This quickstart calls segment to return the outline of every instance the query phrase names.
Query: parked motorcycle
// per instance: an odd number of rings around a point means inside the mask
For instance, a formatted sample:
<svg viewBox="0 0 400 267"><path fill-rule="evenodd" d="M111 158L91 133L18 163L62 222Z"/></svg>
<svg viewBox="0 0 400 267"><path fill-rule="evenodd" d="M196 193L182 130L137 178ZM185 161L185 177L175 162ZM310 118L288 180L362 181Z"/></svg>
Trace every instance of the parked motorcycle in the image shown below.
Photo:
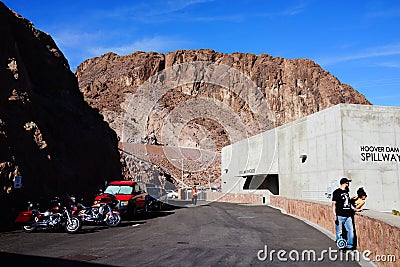
<svg viewBox="0 0 400 267"><path fill-rule="evenodd" d="M89 206L85 206L81 203L75 201L75 206L72 213L80 217L84 224L101 224L105 223L107 226L114 227L119 225L121 221L121 217L119 211L114 209L118 202L118 201L114 195L105 193L101 193L103 194L98 195L95 200L93 205Z"/></svg>
<svg viewBox="0 0 400 267"><path fill-rule="evenodd" d="M40 211L41 206L37 203L32 202L28 202L28 207L26 211L23 211L18 214L15 222L22 225L22 229L26 232L33 232L37 230L64 229L68 234L77 233L81 229L82 225L82 221L77 215L73 215L71 209L71 199L57 197L50 201L50 207L44 211L45 212Z"/></svg>

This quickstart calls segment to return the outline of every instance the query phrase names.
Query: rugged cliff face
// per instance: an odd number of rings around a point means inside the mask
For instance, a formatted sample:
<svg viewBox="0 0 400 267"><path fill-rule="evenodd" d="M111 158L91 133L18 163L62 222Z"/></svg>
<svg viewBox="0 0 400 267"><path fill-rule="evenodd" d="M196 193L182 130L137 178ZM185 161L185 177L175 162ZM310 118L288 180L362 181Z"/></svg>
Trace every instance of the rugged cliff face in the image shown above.
<svg viewBox="0 0 400 267"><path fill-rule="evenodd" d="M340 103L371 104L364 96L348 85L344 84L311 60L303 59L284 59L263 54L259 55L238 53L225 54L205 49L199 50L181 50L165 54L155 53L136 52L127 56L121 56L111 53L84 61L78 68L76 73L81 91L90 105L98 109L116 132L122 142L140 143L143 136L153 131L160 144L204 149L219 152L223 146L308 115ZM219 173L215 173L215 177L219 177Z"/></svg>
<svg viewBox="0 0 400 267"><path fill-rule="evenodd" d="M50 36L34 28L32 23L16 14L0 2L0 135L0 206L12 207L15 201L48 195L53 196L60 193L81 194L91 194L104 184L104 180L121 178L121 167L117 136L103 119L101 115L86 103L78 87L77 79L71 71L67 61ZM15 176L22 176L22 188L14 188Z"/></svg>
<svg viewBox="0 0 400 267"><path fill-rule="evenodd" d="M113 53L109 53L102 56L84 61L78 68L76 73L80 89L88 102L102 113L120 137L127 113L131 111L129 107L136 98L132 98L132 94L145 94L144 90L152 89L143 86L146 82L156 86L156 101L150 110L143 110L148 118L145 127L148 131L155 130L158 140L162 139L160 122L178 106L195 98L211 99L226 105L243 120L246 115L250 117L259 111L251 106L251 101L264 101L268 109L268 127L275 127L313 113L339 103L347 103L370 104L368 100L350 86L343 83L309 59L297 59L291 60L273 57L263 54L258 56L251 54L236 53L232 54L225 54L209 50L180 50L166 54L137 52L127 56L119 56ZM226 86L217 81L211 81L197 75L192 75L184 64L190 64L194 62L210 62L220 66L227 66L226 71L236 70L238 76L232 78ZM249 79L257 88L257 93L253 98L254 90L243 88L243 92L235 90L242 79ZM193 126L206 124L210 128L219 128L210 119L198 117L189 123ZM160 76L164 74L169 79L175 82L176 87L166 88L160 88ZM222 139L216 143L217 147L227 143L226 133L217 135ZM183 84L179 83L179 79L187 79L189 83ZM201 135L197 129L195 136ZM175 77L171 76L172 71L176 73ZM140 115L129 114L134 118ZM250 132L251 136L258 131ZM170 85L165 82L161 85ZM151 79L158 80L154 83Z"/></svg>

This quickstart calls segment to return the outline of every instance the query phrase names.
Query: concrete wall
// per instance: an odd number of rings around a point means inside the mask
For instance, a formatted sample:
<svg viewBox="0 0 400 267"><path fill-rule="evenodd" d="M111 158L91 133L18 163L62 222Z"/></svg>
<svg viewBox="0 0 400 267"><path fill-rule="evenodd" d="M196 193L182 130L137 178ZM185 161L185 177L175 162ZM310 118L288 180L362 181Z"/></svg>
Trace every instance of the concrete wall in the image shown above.
<svg viewBox="0 0 400 267"><path fill-rule="evenodd" d="M390 211L394 209L400 210L400 154L399 150L400 142L400 108L371 106L362 106L352 105L351 108L341 109L343 129L343 151L345 175L352 178L351 188L354 191L359 187L363 186L368 195L367 207L375 210ZM376 152L366 151L373 147ZM371 153L370 157L366 158L366 153Z"/></svg>
<svg viewBox="0 0 400 267"><path fill-rule="evenodd" d="M221 175L222 181L221 188L224 193L247 193L242 190L247 177L259 174L278 173L278 156L276 138L276 134L274 130L272 130L240 141L232 145L227 146L222 149L221 158Z"/></svg>
<svg viewBox="0 0 400 267"><path fill-rule="evenodd" d="M281 187L281 195L289 196L297 198L308 198L322 200L329 200L326 194L331 192L330 187L336 180L344 175L343 168L340 110L338 105L336 107L319 112L288 124L281 127L277 128L278 135L279 157L279 176ZM308 156L304 163L302 162L301 155Z"/></svg>
<svg viewBox="0 0 400 267"><path fill-rule="evenodd" d="M367 250L371 251L370 259L375 259L377 255L382 258L383 255L387 258L391 255L395 256L396 261L374 262L377 266L394 267L400 265L400 217L395 215L365 210L364 212L356 214L355 219L355 223L357 239L357 251L362 252ZM331 206L324 202L308 201L278 196L270 196L270 206L282 209L288 213L302 218L318 225L326 230L330 233L333 239L335 232L334 224L332 220L332 210ZM334 240L332 240L333 248L335 245Z"/></svg>
<svg viewBox="0 0 400 267"><path fill-rule="evenodd" d="M297 198L308 199L330 202L330 195L338 186L338 182L342 176L354 179L350 186L352 196L356 194L356 190L360 187L364 187L368 195L366 208L382 211L400 210L400 154L398 142L400 142L400 108L363 105L340 104L274 129L235 143L222 149L222 163L221 168L222 192L239 193L259 193L253 190L252 192L242 190L247 176L255 175L257 179L270 173L279 175L279 195ZM370 153L366 148L371 148L379 150ZM383 157L391 159L384 162ZM307 157L303 162L301 156Z"/></svg>

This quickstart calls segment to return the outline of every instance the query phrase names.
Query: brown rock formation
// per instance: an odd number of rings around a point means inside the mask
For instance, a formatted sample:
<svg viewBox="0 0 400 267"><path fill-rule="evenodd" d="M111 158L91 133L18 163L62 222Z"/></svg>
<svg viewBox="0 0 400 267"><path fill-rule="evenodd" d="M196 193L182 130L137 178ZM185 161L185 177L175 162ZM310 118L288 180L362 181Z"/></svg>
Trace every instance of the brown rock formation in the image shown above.
<svg viewBox="0 0 400 267"><path fill-rule="evenodd" d="M117 145L117 136L99 114L85 102L82 94L79 90L76 77L70 70L68 62L49 35L38 30L28 21L12 11L0 2L0 135L0 208L15 207L16 201L29 199L40 196L51 196L62 193L67 193L79 195L92 194L100 188L106 179L120 178L121 174L120 156ZM22 188L18 189L14 188L14 180L17 175L22 176Z"/></svg>
<svg viewBox="0 0 400 267"><path fill-rule="evenodd" d="M104 114L111 114L107 120L111 123L127 110L121 105L126 99L128 94L136 92L137 88L152 76L172 66L184 63L198 61L207 61L226 65L236 69L248 77L258 86L266 100L270 111L275 114L274 125L278 126L334 105L341 103L371 104L366 98L350 86L342 83L335 77L310 60L304 59L288 59L272 57L265 54L257 55L240 53L226 54L204 49L205 50L180 50L166 54L137 52L127 56L119 56L113 53L109 53L102 56L84 61L78 68L76 73L80 89L89 103ZM165 107L168 111L174 108L182 98L200 97L204 96L218 98L216 95L211 95L211 88L204 88L205 84L193 83L186 88L172 88L164 98L159 100L165 102L174 101ZM224 98L232 93L228 90L223 92ZM198 95L200 90L206 91L202 95ZM225 101L223 102L232 105L236 104ZM118 132L119 127L112 127Z"/></svg>
<svg viewBox="0 0 400 267"><path fill-rule="evenodd" d="M80 89L89 103L100 111L123 142L140 143L141 137L151 131L155 132L157 139L163 145L183 146L218 151L224 146L236 141L311 114L339 103L348 103L371 104L364 96L348 85L344 84L311 60L303 59L284 59L263 54L259 55L239 53L225 54L206 49L199 50L180 50L166 54L138 52L125 56L110 53L84 61L77 69L76 75L78 79Z"/></svg>

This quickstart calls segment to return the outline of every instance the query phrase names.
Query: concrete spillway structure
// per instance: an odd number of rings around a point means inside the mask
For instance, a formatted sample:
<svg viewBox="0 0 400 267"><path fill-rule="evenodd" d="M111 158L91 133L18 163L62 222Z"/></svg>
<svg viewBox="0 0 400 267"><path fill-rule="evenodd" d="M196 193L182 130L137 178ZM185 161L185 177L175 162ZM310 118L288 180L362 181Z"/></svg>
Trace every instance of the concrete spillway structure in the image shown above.
<svg viewBox="0 0 400 267"><path fill-rule="evenodd" d="M264 194L266 203L270 194L321 201L330 201L332 192L338 187L340 178L345 177L352 179L350 186L350 195L356 195L356 191L359 187L363 187L368 195L365 207L371 209L382 211L400 210L400 175L399 171L400 163L400 108L367 105L339 104L332 107L276 128L237 142L223 148L221 158L221 180L222 192Z"/></svg>

